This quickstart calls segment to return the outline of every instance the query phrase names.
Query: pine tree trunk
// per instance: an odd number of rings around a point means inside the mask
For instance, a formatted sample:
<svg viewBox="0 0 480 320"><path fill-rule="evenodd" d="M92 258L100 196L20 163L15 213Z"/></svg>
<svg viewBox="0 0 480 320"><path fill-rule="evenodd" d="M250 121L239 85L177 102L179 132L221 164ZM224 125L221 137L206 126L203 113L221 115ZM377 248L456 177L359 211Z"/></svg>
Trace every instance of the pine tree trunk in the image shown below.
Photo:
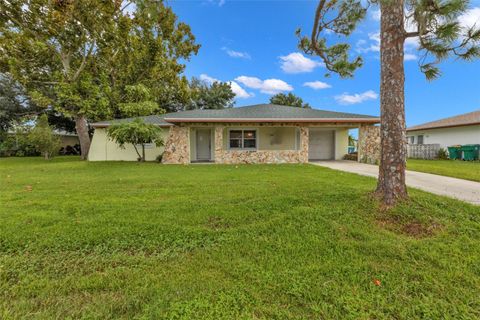
<svg viewBox="0 0 480 320"><path fill-rule="evenodd" d="M82 115L80 115L75 117L75 126L79 140L81 149L81 157L82 161L87 159L90 146L91 143L90 138L88 131L88 127L86 118Z"/></svg>
<svg viewBox="0 0 480 320"><path fill-rule="evenodd" d="M387 0L380 1L381 7L381 82L381 154L378 183L376 193L387 207L394 206L397 201L408 197L405 182L406 154L406 142L404 96L404 42L405 38L404 21L404 0Z"/></svg>

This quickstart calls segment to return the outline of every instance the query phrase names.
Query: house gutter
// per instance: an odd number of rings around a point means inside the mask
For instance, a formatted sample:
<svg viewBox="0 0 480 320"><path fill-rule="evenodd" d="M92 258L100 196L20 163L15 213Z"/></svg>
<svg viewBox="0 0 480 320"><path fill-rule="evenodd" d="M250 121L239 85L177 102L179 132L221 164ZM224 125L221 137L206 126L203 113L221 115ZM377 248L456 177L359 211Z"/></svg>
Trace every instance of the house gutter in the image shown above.
<svg viewBox="0 0 480 320"><path fill-rule="evenodd" d="M426 127L414 128L416 127L408 128L406 130L407 132L414 131L432 130L437 129L447 128L460 127L469 126L480 125L480 122L472 122L474 123L458 124L446 125L430 127Z"/></svg>
<svg viewBox="0 0 480 320"><path fill-rule="evenodd" d="M237 123L241 122L260 123L264 122L271 123L280 123L284 122L293 123L333 123L353 123L351 122L360 123L380 123L380 118L315 118L273 118L164 118L164 121L175 123L182 123L205 122L213 123L226 122L232 122Z"/></svg>

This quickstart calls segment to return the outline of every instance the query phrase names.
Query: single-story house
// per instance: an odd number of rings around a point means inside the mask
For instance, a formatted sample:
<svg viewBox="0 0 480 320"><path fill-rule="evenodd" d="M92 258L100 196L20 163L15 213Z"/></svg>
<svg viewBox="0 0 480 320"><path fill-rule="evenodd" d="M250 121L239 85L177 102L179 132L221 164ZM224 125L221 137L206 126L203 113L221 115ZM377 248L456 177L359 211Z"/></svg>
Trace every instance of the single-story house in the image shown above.
<svg viewBox="0 0 480 320"><path fill-rule="evenodd" d="M407 128L407 138L409 144L439 144L441 148L446 148L449 146L471 144L480 144L480 110L446 118L413 126Z"/></svg>
<svg viewBox="0 0 480 320"><path fill-rule="evenodd" d="M379 135L378 124L381 120L375 116L266 104L215 110L194 110L143 117L145 122L152 123L164 128L164 147L149 145L146 150L146 160L154 160L163 153L162 163L183 164L199 162L232 163L305 163L312 160L341 159L347 153L348 141L348 129L359 128L359 148L360 158L368 159L376 157ZM132 119L117 120L92 123L95 130L89 153L89 161L119 160L135 161L137 157L132 145L122 149L107 137L106 129L113 123L120 121L131 121Z"/></svg>

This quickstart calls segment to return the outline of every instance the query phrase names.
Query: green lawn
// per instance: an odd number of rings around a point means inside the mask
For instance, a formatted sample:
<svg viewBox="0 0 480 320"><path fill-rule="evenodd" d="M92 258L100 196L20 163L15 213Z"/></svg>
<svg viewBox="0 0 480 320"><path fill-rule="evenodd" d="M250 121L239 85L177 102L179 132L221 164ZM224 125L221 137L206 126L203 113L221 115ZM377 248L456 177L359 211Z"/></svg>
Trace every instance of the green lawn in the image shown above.
<svg viewBox="0 0 480 320"><path fill-rule="evenodd" d="M430 160L412 159L408 159L407 164L407 170L417 171L464 179L480 182L480 161L471 161L449 160Z"/></svg>
<svg viewBox="0 0 480 320"><path fill-rule="evenodd" d="M378 211L378 204L368 195L375 185L374 179L309 165L261 165L227 166L208 165L168 166L152 163L87 163L69 157L52 160L0 158L0 319L58 319L71 318L108 319L383 319L480 319L480 211L478 207L411 189L412 201L387 214Z"/></svg>

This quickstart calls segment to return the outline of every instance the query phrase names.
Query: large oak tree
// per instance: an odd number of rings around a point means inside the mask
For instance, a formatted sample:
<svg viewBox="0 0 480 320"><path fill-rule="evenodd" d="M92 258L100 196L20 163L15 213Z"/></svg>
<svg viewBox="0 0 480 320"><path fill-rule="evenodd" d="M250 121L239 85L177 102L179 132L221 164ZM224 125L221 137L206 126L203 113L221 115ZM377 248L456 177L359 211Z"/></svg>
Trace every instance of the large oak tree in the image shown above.
<svg viewBox="0 0 480 320"><path fill-rule="evenodd" d="M110 0L104 1L88 0L9 0L0 2L0 71L8 73L27 90L28 94L36 104L53 109L74 118L82 150L82 158L86 159L90 144L87 121L103 119L121 114L118 108L126 101L131 103L127 112L141 114L152 110L152 104L144 103L133 104L128 98L135 86L141 85L148 89L149 99L160 106L162 102L182 98L182 94L187 91L188 82L182 74L184 67L178 60L187 59L199 49L188 25L178 22L175 14L160 1L139 0L131 1ZM133 107L149 107L148 111L132 110Z"/></svg>
<svg viewBox="0 0 480 320"><path fill-rule="evenodd" d="M328 71L338 74L342 77L352 77L354 72L363 62L361 57L349 58L350 48L347 42L326 43L330 32L347 38L364 18L369 7L373 4L379 5L381 16L380 36L381 76L380 90L381 118L381 154L378 183L376 193L387 207L392 206L399 200L407 198L405 179L406 155L406 140L404 98L404 43L407 38L417 38L419 45L418 49L422 54L419 64L421 70L429 81L441 75L437 64L452 56L468 61L480 57L480 26L463 27L458 19L469 7L469 0L381 0L368 2L357 0L320 0L315 12L313 28L310 36L301 36L301 30L296 31L300 38L300 48L307 53L321 57ZM410 27L406 30L406 20Z"/></svg>

